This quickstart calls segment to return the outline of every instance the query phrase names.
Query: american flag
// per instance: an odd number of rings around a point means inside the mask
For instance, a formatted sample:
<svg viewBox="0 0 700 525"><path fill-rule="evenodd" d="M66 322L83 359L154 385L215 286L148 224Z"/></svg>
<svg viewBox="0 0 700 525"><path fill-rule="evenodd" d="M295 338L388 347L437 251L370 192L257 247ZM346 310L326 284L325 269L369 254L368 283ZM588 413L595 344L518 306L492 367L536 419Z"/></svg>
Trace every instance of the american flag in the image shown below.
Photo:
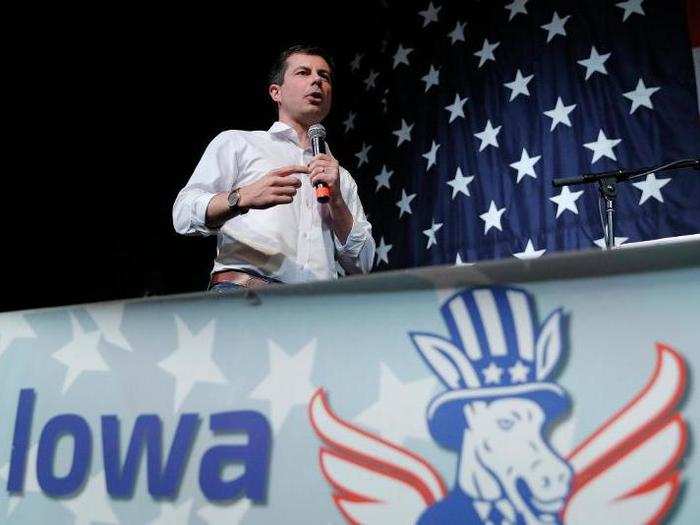
<svg viewBox="0 0 700 525"><path fill-rule="evenodd" d="M686 1L624 0L555 1L547 0L388 2L385 3L378 16L386 16L390 28L380 41L364 41L354 55L337 65L345 96L335 114L338 132L342 136L341 161L355 177L378 244L376 267L380 269L467 262L506 257L535 257L557 251L604 247L597 185L553 188L552 179L608 170L641 168L673 160L700 156L700 124ZM645 178L619 184L615 219L617 244L700 232L700 172L686 170L651 174Z"/></svg>

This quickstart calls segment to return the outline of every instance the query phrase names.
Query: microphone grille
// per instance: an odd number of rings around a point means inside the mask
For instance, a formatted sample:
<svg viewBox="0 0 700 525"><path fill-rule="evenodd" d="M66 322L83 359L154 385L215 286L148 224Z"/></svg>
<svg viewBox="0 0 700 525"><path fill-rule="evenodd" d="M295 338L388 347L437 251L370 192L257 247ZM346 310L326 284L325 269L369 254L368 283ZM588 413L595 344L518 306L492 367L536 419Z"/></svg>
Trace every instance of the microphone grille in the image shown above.
<svg viewBox="0 0 700 525"><path fill-rule="evenodd" d="M326 133L325 127L321 124L314 124L308 128L308 132L307 132L309 139L319 138L320 139L325 139Z"/></svg>

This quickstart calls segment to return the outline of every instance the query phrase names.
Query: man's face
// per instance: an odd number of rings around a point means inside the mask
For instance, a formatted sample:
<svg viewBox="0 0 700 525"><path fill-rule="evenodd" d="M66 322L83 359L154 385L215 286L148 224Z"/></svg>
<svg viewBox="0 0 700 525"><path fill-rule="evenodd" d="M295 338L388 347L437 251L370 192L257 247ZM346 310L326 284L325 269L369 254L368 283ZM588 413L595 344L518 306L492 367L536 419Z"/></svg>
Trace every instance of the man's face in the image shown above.
<svg viewBox="0 0 700 525"><path fill-rule="evenodd" d="M269 89L270 94L274 101L278 103L280 120L286 117L307 126L318 123L325 118L330 110L332 90L331 83L331 71L327 62L321 56L301 54L293 54L287 58L287 66L282 85L272 84Z"/></svg>

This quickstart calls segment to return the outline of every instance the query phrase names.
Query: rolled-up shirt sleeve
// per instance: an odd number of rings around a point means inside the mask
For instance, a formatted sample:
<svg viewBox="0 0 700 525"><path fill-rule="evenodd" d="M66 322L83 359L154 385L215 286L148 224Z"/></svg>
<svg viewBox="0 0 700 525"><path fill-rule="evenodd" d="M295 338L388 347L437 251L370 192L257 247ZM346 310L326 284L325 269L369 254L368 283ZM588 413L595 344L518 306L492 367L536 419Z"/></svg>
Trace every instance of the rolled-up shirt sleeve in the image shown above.
<svg viewBox="0 0 700 525"><path fill-rule="evenodd" d="M217 230L206 227L206 211L210 201L217 193L231 190L237 178L236 149L235 133L231 131L222 132L210 142L189 180L176 197L172 211L174 231L184 235L208 235L215 234Z"/></svg>
<svg viewBox="0 0 700 525"><path fill-rule="evenodd" d="M341 190L346 204L353 218L353 226L344 244L333 233L333 237L338 261L347 274L362 273L369 273L373 265L375 250L375 243L372 233L372 227L365 215L358 193L355 181L347 171L341 168Z"/></svg>

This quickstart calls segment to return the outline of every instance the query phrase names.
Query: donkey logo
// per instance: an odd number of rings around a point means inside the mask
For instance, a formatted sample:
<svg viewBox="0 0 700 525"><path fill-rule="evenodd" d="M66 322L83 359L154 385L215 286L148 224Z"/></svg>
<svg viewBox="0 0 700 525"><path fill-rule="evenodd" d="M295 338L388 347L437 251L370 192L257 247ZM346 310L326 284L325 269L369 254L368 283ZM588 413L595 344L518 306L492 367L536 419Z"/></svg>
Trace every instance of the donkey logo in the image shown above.
<svg viewBox="0 0 700 525"><path fill-rule="evenodd" d="M581 523L658 523L672 507L679 490L680 470L678 466L687 442L685 423L676 408L686 387L685 361L675 350L658 342L656 368L650 380L630 402L601 424L597 431L565 453L552 447L552 430L573 408L569 395L554 379L566 353L566 318L561 307L539 322L533 294L516 287L476 287L453 294L440 307L450 337L412 330L408 335L418 355L440 382L443 390L427 404L426 424L433 440L458 456L454 482L449 490L438 471L421 456L338 417L331 409L326 391L318 389L308 406L312 426L323 443L319 453L321 471L333 489L333 502L349 523L441 525L446 524L519 525L549 525Z"/></svg>

